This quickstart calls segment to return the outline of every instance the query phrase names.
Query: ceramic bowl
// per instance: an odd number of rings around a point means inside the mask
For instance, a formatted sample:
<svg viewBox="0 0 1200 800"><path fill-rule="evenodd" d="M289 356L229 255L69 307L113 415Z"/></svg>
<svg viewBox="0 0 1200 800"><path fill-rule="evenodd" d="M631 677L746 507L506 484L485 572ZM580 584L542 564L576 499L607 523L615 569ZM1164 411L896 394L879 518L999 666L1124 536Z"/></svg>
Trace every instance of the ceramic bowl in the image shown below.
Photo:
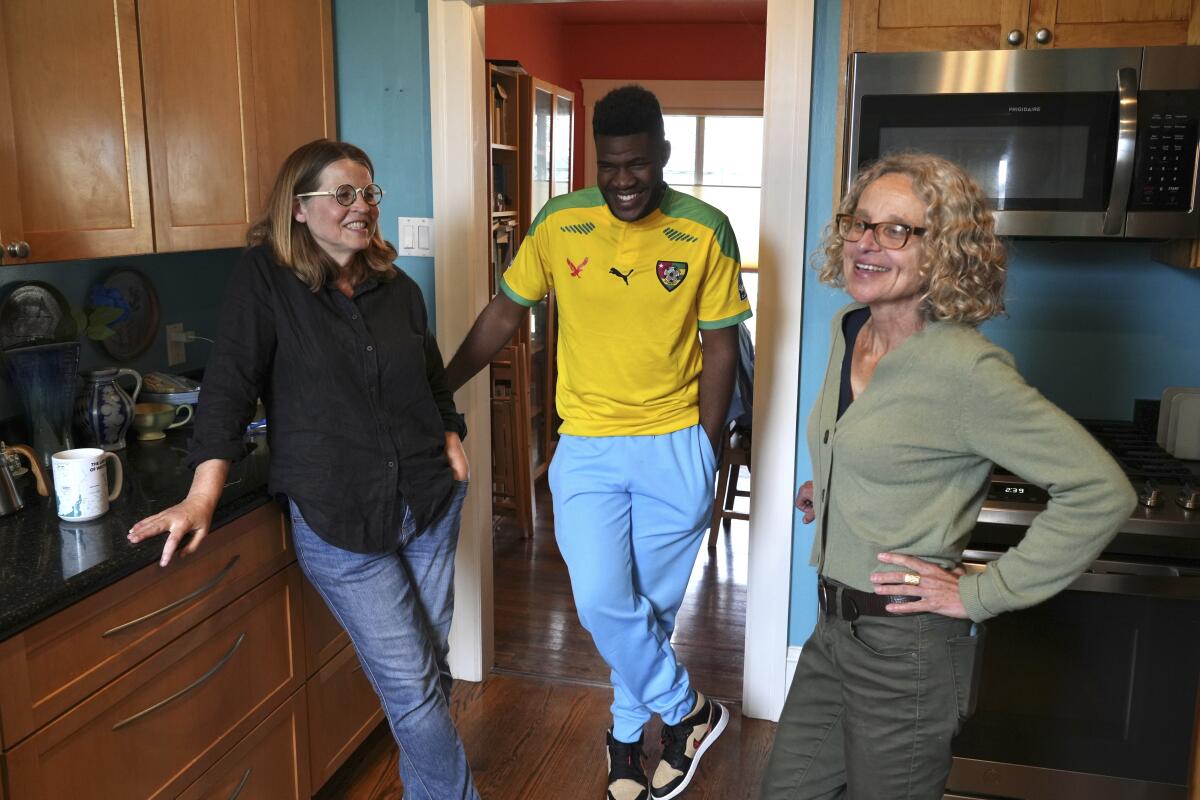
<svg viewBox="0 0 1200 800"><path fill-rule="evenodd" d="M164 403L139 403L134 406L133 427L137 433L137 438L142 441L165 439L165 430L181 426L191 421L193 411L191 406L187 405L176 406Z"/></svg>

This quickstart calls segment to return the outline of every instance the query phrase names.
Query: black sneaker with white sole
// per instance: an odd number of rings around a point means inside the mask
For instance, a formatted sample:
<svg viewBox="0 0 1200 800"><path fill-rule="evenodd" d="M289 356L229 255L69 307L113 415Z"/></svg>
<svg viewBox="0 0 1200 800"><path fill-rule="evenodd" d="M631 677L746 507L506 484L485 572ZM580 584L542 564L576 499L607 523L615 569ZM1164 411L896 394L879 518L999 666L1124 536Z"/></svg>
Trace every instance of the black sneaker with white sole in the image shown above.
<svg viewBox="0 0 1200 800"><path fill-rule="evenodd" d="M701 692L696 692L696 702L692 712L676 725L664 725L662 733L663 754L651 781L651 796L656 800L667 800L679 796L691 782L696 772L701 757L726 728L729 718L728 710L719 703L709 700Z"/></svg>
<svg viewBox="0 0 1200 800"><path fill-rule="evenodd" d="M643 763L642 740L635 743L624 743L614 739L610 729L606 735L608 763L608 787L606 800L647 800L648 796L647 780Z"/></svg>

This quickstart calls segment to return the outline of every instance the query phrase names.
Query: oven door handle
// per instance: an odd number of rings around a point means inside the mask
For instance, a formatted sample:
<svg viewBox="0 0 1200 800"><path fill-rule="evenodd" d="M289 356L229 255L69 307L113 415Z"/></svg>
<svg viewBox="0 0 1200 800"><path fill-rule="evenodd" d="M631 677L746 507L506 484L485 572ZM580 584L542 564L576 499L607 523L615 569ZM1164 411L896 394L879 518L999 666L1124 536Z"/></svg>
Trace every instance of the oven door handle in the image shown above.
<svg viewBox="0 0 1200 800"><path fill-rule="evenodd" d="M1116 132L1117 144L1113 168L1113 180L1102 228L1103 235L1120 235L1124 230L1133 174L1137 126L1137 70L1131 67L1121 67L1117 72L1118 115Z"/></svg>
<svg viewBox="0 0 1200 800"><path fill-rule="evenodd" d="M1200 599L1200 570L1170 565L1151 564L1100 559L1096 561L1070 584L1065 591L1083 591L1170 599L1191 600ZM962 565L969 574L984 571L989 563L998 559L1002 552L972 549L964 551Z"/></svg>

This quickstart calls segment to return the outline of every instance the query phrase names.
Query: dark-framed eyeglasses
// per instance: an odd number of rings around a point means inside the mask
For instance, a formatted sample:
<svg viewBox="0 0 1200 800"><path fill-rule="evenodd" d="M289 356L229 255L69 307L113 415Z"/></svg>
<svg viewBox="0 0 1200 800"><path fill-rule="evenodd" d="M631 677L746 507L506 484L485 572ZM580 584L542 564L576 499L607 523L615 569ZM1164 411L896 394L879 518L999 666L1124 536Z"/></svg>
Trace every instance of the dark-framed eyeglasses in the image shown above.
<svg viewBox="0 0 1200 800"><path fill-rule="evenodd" d="M348 207L354 204L357 195L361 194L363 201L372 206L378 205L384 194L384 190L378 184L372 183L362 187L355 187L349 184L344 184L331 191L322 191L301 193L294 195L297 199L301 198L319 196L332 196L340 205Z"/></svg>
<svg viewBox="0 0 1200 800"><path fill-rule="evenodd" d="M855 242L861 240L867 230L871 230L878 244L885 249L902 249L912 236L924 236L929 229L896 222L869 222L851 214L839 214L835 217L839 234L844 241Z"/></svg>

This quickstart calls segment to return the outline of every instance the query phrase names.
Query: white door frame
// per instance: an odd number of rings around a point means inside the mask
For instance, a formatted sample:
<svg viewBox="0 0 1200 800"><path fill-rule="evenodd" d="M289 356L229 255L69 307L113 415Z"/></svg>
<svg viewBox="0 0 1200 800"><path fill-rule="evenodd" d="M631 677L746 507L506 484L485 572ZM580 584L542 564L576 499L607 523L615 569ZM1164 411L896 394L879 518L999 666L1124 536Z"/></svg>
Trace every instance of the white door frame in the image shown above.
<svg viewBox="0 0 1200 800"><path fill-rule="evenodd" d="M763 98L765 163L761 233L754 416L755 441L751 511L743 706L744 716L777 720L787 691L787 633L791 575L799 371L814 13L814 0L768 0L766 79ZM428 0L435 229L435 279L439 339L448 351L456 347L487 300L484 242L487 234L485 137L485 102L482 9L470 9L464 0ZM473 426L467 449L473 465L473 488L467 504L457 564L455 620L451 635L451 665L457 677L480 681L492 665L492 565L490 513L490 414L485 377L477 377L456 396Z"/></svg>
<svg viewBox="0 0 1200 800"><path fill-rule="evenodd" d="M446 358L454 352L489 299L486 240L489 231L485 142L486 95L483 41L483 8L473 9L459 0L428 0L433 183L436 315L438 340ZM449 666L455 678L481 682L493 666L493 627L491 489L491 419L488 377L486 368L456 394L457 409L466 415L470 431L464 444L471 467L471 485L464 508L456 565L455 610L450 636Z"/></svg>

